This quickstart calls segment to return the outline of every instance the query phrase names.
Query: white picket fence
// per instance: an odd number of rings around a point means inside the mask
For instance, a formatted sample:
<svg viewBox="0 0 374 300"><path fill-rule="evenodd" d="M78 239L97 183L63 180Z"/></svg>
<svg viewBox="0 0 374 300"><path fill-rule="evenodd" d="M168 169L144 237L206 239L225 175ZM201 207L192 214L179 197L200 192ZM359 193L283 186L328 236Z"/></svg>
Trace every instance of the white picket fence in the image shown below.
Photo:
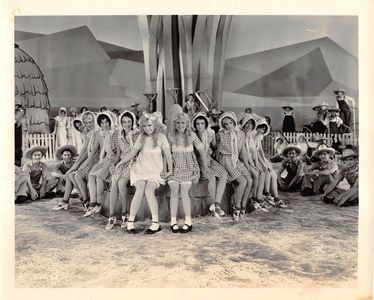
<svg viewBox="0 0 374 300"><path fill-rule="evenodd" d="M42 161L51 161L55 160L55 134L51 133L43 134L32 134L24 133L23 138L23 153L24 157L27 150L28 149L32 146L36 145L45 147L47 150L46 157L42 159L44 160Z"/></svg>
<svg viewBox="0 0 374 300"><path fill-rule="evenodd" d="M47 148L47 152L44 161L50 161L55 160L55 134L51 133L45 134L30 134L26 133L23 137L23 153L25 154L28 148L34 145L39 145ZM311 141L314 136L318 135L327 140L326 144L330 146L334 143L340 141L342 145L352 144L351 145L357 146L358 142L358 137L352 133L336 134L326 134L308 133L304 133L307 141ZM274 146L275 138L281 135L275 131L272 135L268 135L264 137L263 144L263 149L267 155L275 155L276 153ZM294 132L290 133L283 133L283 135L288 141L288 143L296 143L297 135L300 133Z"/></svg>
<svg viewBox="0 0 374 300"><path fill-rule="evenodd" d="M303 133L306 138L308 142L312 141L313 137L317 136L317 135L325 139L326 139L326 143L329 147L335 143L339 142L343 145L347 145L349 144L354 146L358 146L358 136L352 133L336 134L329 134L307 133ZM263 142L263 148L265 153L269 155L276 155L276 152L274 148L275 139L278 137L283 135L286 139L288 144L293 144L297 143L297 136L300 132L289 132L281 134L280 132L275 132L270 135L265 136Z"/></svg>

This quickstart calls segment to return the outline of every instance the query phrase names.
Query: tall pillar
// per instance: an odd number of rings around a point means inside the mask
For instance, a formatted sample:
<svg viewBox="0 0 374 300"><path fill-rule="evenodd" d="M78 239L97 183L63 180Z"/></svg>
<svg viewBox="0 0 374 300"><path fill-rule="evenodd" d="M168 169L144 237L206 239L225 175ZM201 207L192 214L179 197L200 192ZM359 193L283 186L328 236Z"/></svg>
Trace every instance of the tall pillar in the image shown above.
<svg viewBox="0 0 374 300"><path fill-rule="evenodd" d="M232 16L190 16L186 15L180 16L155 16L139 16L138 21L143 41L146 87L146 93L157 93L157 109L165 115L168 107L176 103L169 89L181 89L176 102L182 105L187 95L200 90L206 90L208 95L212 95L217 100L216 107L220 108L222 101L222 83L228 37Z"/></svg>

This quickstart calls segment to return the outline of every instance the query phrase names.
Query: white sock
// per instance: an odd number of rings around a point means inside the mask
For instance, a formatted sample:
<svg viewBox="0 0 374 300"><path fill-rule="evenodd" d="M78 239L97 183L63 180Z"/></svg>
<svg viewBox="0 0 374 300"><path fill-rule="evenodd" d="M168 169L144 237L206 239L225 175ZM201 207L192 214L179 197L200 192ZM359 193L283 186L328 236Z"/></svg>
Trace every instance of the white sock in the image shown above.
<svg viewBox="0 0 374 300"><path fill-rule="evenodd" d="M152 230L156 230L161 226L159 225L161 224L157 223L152 222L152 224L149 228Z"/></svg>
<svg viewBox="0 0 374 300"><path fill-rule="evenodd" d="M135 216L129 216L127 227L127 229L133 229L135 228L134 224Z"/></svg>
<svg viewBox="0 0 374 300"><path fill-rule="evenodd" d="M188 226L192 225L192 221L191 216L186 216L185 219L185 224L190 225Z"/></svg>
<svg viewBox="0 0 374 300"><path fill-rule="evenodd" d="M175 217L171 217L171 223L170 221L171 225L177 224L177 218Z"/></svg>

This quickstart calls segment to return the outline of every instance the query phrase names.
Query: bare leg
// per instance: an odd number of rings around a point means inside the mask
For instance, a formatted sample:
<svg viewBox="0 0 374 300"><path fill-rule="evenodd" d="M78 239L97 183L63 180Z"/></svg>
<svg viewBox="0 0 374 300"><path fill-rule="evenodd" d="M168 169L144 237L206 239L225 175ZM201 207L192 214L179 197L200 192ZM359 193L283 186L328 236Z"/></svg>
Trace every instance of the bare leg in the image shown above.
<svg viewBox="0 0 374 300"><path fill-rule="evenodd" d="M111 185L110 200L110 210L109 217L114 217L115 209L118 197L118 178L114 178L112 177Z"/></svg>
<svg viewBox="0 0 374 300"><path fill-rule="evenodd" d="M249 174L246 176L245 177L247 181L247 184L245 188L245 189L241 203L241 208L244 209L245 209L248 201L248 197L250 196L250 193L252 189L252 179L250 174Z"/></svg>
<svg viewBox="0 0 374 300"><path fill-rule="evenodd" d="M68 177L69 177L73 185L73 187L75 187L76 188L78 192L80 197L83 197L80 189L77 183L75 176L76 175L71 173Z"/></svg>
<svg viewBox="0 0 374 300"><path fill-rule="evenodd" d="M170 207L171 225L172 225L176 224L176 220L178 208L179 201L178 196L179 192L179 188L180 186L178 182L169 182L170 192L171 190L170 199Z"/></svg>
<svg viewBox="0 0 374 300"><path fill-rule="evenodd" d="M81 175L77 174L76 173L75 178L77 185L78 186L81 193L81 196L84 202L85 201L88 199L87 187L87 184L85 180Z"/></svg>
<svg viewBox="0 0 374 300"><path fill-rule="evenodd" d="M271 194L273 197L277 197L278 199L278 192L277 179L277 175L273 170L270 174L271 179L271 183L270 188Z"/></svg>
<svg viewBox="0 0 374 300"><path fill-rule="evenodd" d="M216 178L213 176L212 176L208 178L208 190L213 204L215 202L216 194Z"/></svg>
<svg viewBox="0 0 374 300"><path fill-rule="evenodd" d="M263 199L263 193L265 184L266 174L267 173L261 172L259 175L259 179L257 188L257 192L256 199Z"/></svg>
<svg viewBox="0 0 374 300"><path fill-rule="evenodd" d="M100 204L104 203L103 202L104 194L105 184L103 180L99 178L96 178L97 186L97 202Z"/></svg>
<svg viewBox="0 0 374 300"><path fill-rule="evenodd" d="M134 229L134 223L135 217L140 207L140 205L144 195L144 191L146 182L144 181L138 181L136 184L136 190L131 203L130 212L129 221L127 229L129 230Z"/></svg>
<svg viewBox="0 0 374 300"><path fill-rule="evenodd" d="M218 181L216 193L216 197L215 202L217 203L221 203L222 198L226 187L227 181L227 176L225 175L226 176L218 177Z"/></svg>
<svg viewBox="0 0 374 300"><path fill-rule="evenodd" d="M192 225L191 214L191 201L189 195L189 191L191 187L191 184L180 184L181 192L182 203L185 215L186 221L185 219L185 224L190 225Z"/></svg>
<svg viewBox="0 0 374 300"><path fill-rule="evenodd" d="M145 189L145 194L147 202L151 212L152 218L152 224L149 229L156 230L160 227L159 223L158 212L158 203L157 199L155 195L155 191L157 187L156 183L151 181L147 181Z"/></svg>
<svg viewBox="0 0 374 300"><path fill-rule="evenodd" d="M88 175L88 189L90 196L90 203L97 203L97 190L96 177L92 175Z"/></svg>
<svg viewBox="0 0 374 300"><path fill-rule="evenodd" d="M241 203L243 196L247 183L247 181L245 177L243 176L241 176L236 179L238 185L235 189L235 206L237 209L241 209Z"/></svg>

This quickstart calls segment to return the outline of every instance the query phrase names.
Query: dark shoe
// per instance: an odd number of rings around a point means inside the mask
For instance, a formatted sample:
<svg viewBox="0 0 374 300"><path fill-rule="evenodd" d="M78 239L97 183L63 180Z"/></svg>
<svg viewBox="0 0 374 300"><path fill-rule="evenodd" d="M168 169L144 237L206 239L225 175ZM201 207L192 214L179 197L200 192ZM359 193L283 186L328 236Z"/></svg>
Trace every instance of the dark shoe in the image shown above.
<svg viewBox="0 0 374 300"><path fill-rule="evenodd" d="M190 232L192 229L192 225L190 225L184 224L180 230L180 234L181 232L182 234Z"/></svg>
<svg viewBox="0 0 374 300"><path fill-rule="evenodd" d="M60 191L56 191L56 193L55 193L57 197L63 197L64 195L64 193L63 192L59 190Z"/></svg>
<svg viewBox="0 0 374 300"><path fill-rule="evenodd" d="M143 233L147 234L155 234L157 232L161 231L161 227L160 224L157 230L152 230L154 229L149 228ZM151 223L159 224L159 222L153 222Z"/></svg>
<svg viewBox="0 0 374 300"><path fill-rule="evenodd" d="M308 188L304 188L301 192L300 190L300 194L303 196L313 196L315 194L313 190L314 189Z"/></svg>
<svg viewBox="0 0 374 300"><path fill-rule="evenodd" d="M180 229L178 225L179 224L174 224L170 226L171 228L172 233L177 233L181 230Z"/></svg>
<svg viewBox="0 0 374 300"><path fill-rule="evenodd" d="M17 199L16 197L15 202L16 204L26 202L28 200L28 196L20 195L22 196L17 196Z"/></svg>
<svg viewBox="0 0 374 300"><path fill-rule="evenodd" d="M130 234L135 234L136 233L135 228L129 228L131 229L127 228L127 232ZM134 223L134 221L127 221L128 225L130 223Z"/></svg>

